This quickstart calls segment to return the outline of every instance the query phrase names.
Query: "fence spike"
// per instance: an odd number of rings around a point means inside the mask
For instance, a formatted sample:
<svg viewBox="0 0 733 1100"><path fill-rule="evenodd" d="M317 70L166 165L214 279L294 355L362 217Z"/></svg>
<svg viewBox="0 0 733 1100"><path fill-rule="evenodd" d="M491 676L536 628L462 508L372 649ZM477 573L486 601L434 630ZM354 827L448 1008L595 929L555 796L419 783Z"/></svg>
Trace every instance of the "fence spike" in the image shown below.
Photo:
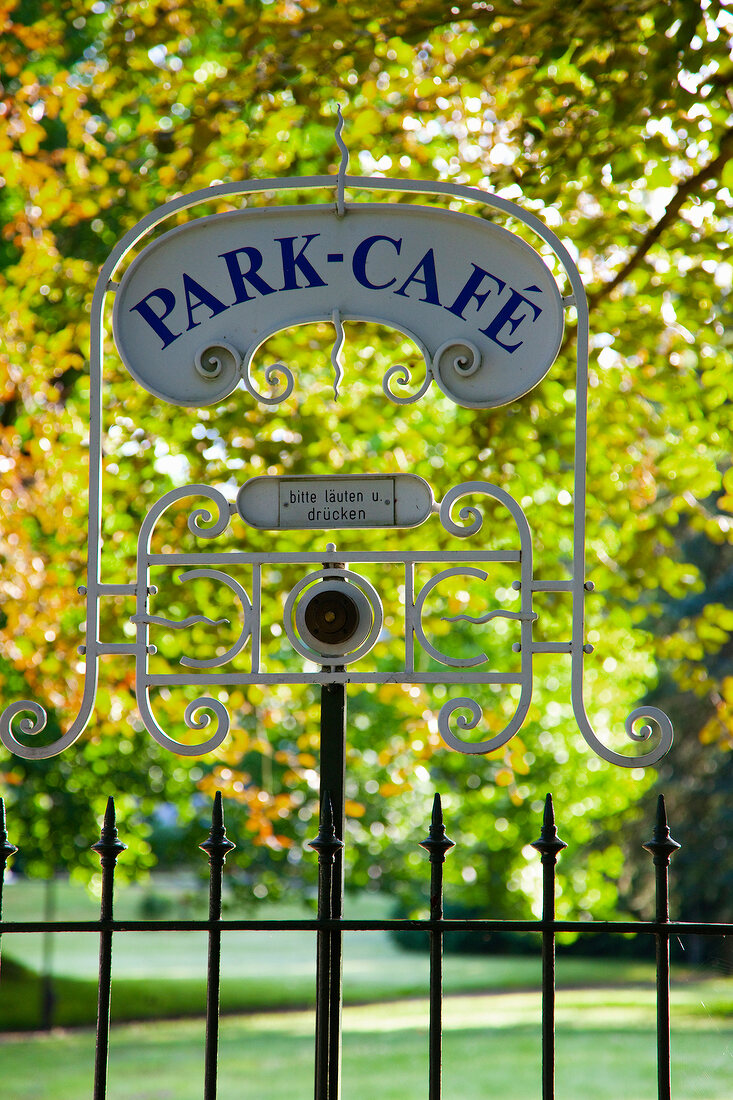
<svg viewBox="0 0 733 1100"><path fill-rule="evenodd" d="M216 791L212 812L212 822L208 838L198 846L209 856L210 861L219 861L223 864L229 852L236 848L236 844L227 837L223 816L223 804L221 792Z"/></svg>
<svg viewBox="0 0 733 1100"><path fill-rule="evenodd" d="M447 852L456 845L446 834L442 811L442 805L439 793L435 793L433 804L430 829L427 838L419 843L429 854L430 862L444 863Z"/></svg>
<svg viewBox="0 0 733 1100"><path fill-rule="evenodd" d="M320 860L335 861L336 853L344 848L344 843L336 835L332 802L330 792L326 790L323 795L318 836L308 844L317 852Z"/></svg>
<svg viewBox="0 0 733 1100"><path fill-rule="evenodd" d="M119 838L116 823L114 800L111 795L107 802L103 824L100 835L100 840L90 847L99 855L103 867L110 863L113 867L118 857L127 847Z"/></svg>
<svg viewBox="0 0 733 1100"><path fill-rule="evenodd" d="M546 796L543 815L543 823L540 836L535 842L531 842L531 846L540 853L543 859L549 856L555 861L557 855L568 846L558 835L555 820L554 807L552 797L548 792Z"/></svg>
<svg viewBox="0 0 733 1100"><path fill-rule="evenodd" d="M6 816L4 799L0 797L0 853L1 869L4 870L8 859L17 852L18 848L9 842L6 827Z"/></svg>
<svg viewBox="0 0 733 1100"><path fill-rule="evenodd" d="M647 843L643 844L643 848L653 855L655 865L662 866L668 865L673 854L682 846L671 837L670 829L668 823L664 797L661 793L658 797L655 826L652 837Z"/></svg>

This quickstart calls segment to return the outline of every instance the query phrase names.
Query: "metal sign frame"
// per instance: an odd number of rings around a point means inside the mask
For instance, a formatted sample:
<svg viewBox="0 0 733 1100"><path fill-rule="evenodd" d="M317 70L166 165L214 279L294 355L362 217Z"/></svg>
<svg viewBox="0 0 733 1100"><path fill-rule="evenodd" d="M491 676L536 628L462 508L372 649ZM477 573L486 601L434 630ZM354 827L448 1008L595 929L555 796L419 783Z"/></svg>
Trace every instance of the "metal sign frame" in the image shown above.
<svg viewBox="0 0 733 1100"><path fill-rule="evenodd" d="M488 753L506 744L523 725L531 702L533 655L543 653L569 654L571 661L571 696L577 726L589 746L603 759L628 768L656 764L672 746L672 725L666 713L651 705L634 709L625 720L626 735L636 742L654 738L655 746L640 756L626 756L605 746L591 726L584 703L584 658L593 649L584 641L584 601L591 586L585 581L585 529L589 321L587 299L578 269L563 242L538 218L502 196L458 184L348 175L341 119L335 135L342 153L338 174L220 184L172 199L146 216L118 242L101 270L94 292L91 317L89 473L89 553L86 584L78 591L86 597L85 684L80 713L67 731L51 745L29 745L16 735L40 735L47 722L46 710L37 701L21 700L7 706L0 717L0 738L9 750L25 758L46 758L60 753L79 737L93 714L101 655L122 654L135 658L138 707L145 726L162 746L183 755L199 755L217 748L228 734L229 716L220 700L202 696L185 709L188 728L203 731L215 715L217 729L197 745L180 744L161 729L150 708L150 687L201 683L189 673L155 677L149 670L149 627L156 622L177 625L150 613L150 566L164 565L182 568L181 581L205 576L229 586L240 603L242 622L239 639L222 657L204 661L184 657L182 664L207 671L206 684L339 683L393 683L518 684L520 697L513 718L498 735L468 742L455 733L475 730L482 716L480 705L467 695L447 700L439 715L439 729L446 744L463 753ZM214 540L226 530L235 509L216 488L202 484L185 486L166 493L148 513L139 532L136 579L127 584L107 584L101 576L103 350L106 306L122 285L115 279L132 252L153 232L180 213L208 203L266 193L332 192L338 219L374 204L346 202L346 189L367 193L441 197L511 216L553 251L573 292L562 299L562 310L577 310L572 571L569 579L539 580L534 576L530 527L522 507L506 490L486 481L458 483L433 507L445 532L465 540L479 533L483 522L480 509L473 504L454 510L463 496L479 495L506 508L514 521L519 542L515 551L470 550L471 566L464 566L468 552L350 553L349 564L391 562L403 565L405 590L405 648L403 668L396 673L359 672L359 658L371 647L378 631L372 628L358 648L341 658L321 654L321 671L271 675L258 667L261 569L271 563L298 562L311 570L286 606L297 617L296 603L309 584L334 575L343 564L334 546L325 552L264 555L236 551L155 555L150 548L154 529L165 510L186 496L208 502L194 509L188 520L189 531L201 539ZM520 611L497 608L480 621L496 616L519 620L521 665L518 676L477 669L486 655L460 659L444 655L426 637L420 621L425 598L440 580L460 573L484 579L483 563L517 562L520 570ZM476 369L474 350L449 341L426 359L426 376L412 395L401 394L412 381L406 366L391 367L382 382L386 398L399 405L423 399L433 382L457 403L477 407L462 391L453 394L440 365L447 360L457 379ZM276 396L263 395L255 389L239 350L220 340L216 347L202 349L198 369L203 376L217 372L228 356L250 397L270 405L286 400L296 383L291 371L281 363L265 372L269 383L284 383ZM545 643L533 637L533 595L539 592L569 592L573 598L570 639ZM100 639L100 601L122 595L135 598L136 640L120 642ZM370 606L374 624L380 621L379 597L364 578L347 569L340 580L353 585ZM250 673L207 673L234 658L251 638L252 657ZM335 331L332 359L337 393L344 318L336 308L330 317ZM442 563L446 566L416 593L413 573L418 563ZM415 642L444 667L436 673L416 672L414 656ZM253 569L252 597L225 570L244 563ZM297 652L312 657L310 647L303 648L296 624L285 628Z"/></svg>

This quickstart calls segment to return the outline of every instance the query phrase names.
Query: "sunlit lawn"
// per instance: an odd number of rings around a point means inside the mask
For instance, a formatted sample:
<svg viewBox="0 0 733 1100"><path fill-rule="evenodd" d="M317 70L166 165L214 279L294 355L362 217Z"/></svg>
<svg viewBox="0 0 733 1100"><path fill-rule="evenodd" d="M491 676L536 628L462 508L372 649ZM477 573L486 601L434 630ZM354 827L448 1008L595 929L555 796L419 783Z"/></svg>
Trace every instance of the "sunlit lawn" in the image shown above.
<svg viewBox="0 0 733 1100"><path fill-rule="evenodd" d="M116 934L113 948L114 1010L118 1020L200 1015L205 1005L206 934L149 932ZM290 1006L303 1007L314 1004L315 935L308 932L247 932L222 935L222 1009L228 1013ZM384 933L368 932L345 935L344 987L346 1000L351 1003L423 995L428 987L428 954L402 950ZM52 968L58 977L56 1021L63 1025L91 1023L95 1017L98 937L91 933L65 933L54 936ZM448 955L445 966L445 989L451 993L536 988L540 978L539 951L520 957ZM628 982L653 983L653 963L633 960L617 961L562 958L558 966L558 982L564 986ZM40 993L27 982L15 984L7 967L0 989L0 1030L14 1030L37 1025ZM8 921L38 918L42 905L40 884L19 882L5 889L5 916ZM42 962L43 937L37 934L6 934L2 954L38 971ZM79 887L62 882L59 895L59 911L68 918L96 919L97 904ZM362 898L347 903L347 916L384 917L390 903L381 898ZM121 891L115 913L121 917L138 917L143 888L137 887ZM312 910L281 904L261 915L280 917L311 917Z"/></svg>
<svg viewBox="0 0 733 1100"><path fill-rule="evenodd" d="M564 1100L642 1100L656 1096L654 1001L652 992L594 990L560 995L557 1025L557 1095ZM448 998L445 1008L444 1096L471 1100L493 1096L522 1100L536 1100L540 1095L539 996L531 993ZM344 1016L344 1100L424 1100L426 1089L427 1007L424 1000L346 1009ZM262 1100L308 1100L312 1093L313 1044L311 1012L228 1018L222 1021L220 1052L220 1100L252 1096ZM202 1094L204 1029L202 1021L122 1026L112 1030L109 1100L198 1100ZM91 1094L94 1035L88 1031L0 1041L3 1095L16 1100L74 1100ZM675 1100L729 1100L733 1092L733 1020L708 1015L698 1004L683 1003L674 1008L673 1071Z"/></svg>
<svg viewBox="0 0 733 1100"><path fill-rule="evenodd" d="M198 1100L203 1092L205 936L196 934L124 933L115 936L109 1100ZM313 1090L313 1015L309 1009L263 1015L265 1008L314 1003L315 943L313 933L225 933L223 937L222 1008L227 1013L255 1010L251 1016L225 1015L221 1023L219 1099L308 1100ZM656 1096L654 971L652 962L558 958L557 1093L560 1100L645 1100ZM447 955L445 968L444 1089L445 1100L502 1097L513 1100L536 1100L540 1095L539 952L525 957ZM427 1093L427 955L402 951L383 932L345 934L345 997L352 1004L344 1012L343 1100L423 1100ZM0 1018L8 1032L0 1040L0 1095L8 1100L72 1100L91 1095L95 1037L91 1028L23 1036L10 1032L23 1026L22 1012L37 1013L38 986L13 982L10 967L0 986ZM673 967L673 1071L675 1100L729 1100L733 1093L733 980L700 980L700 975ZM57 935L53 965L59 984L58 1020L66 1023L93 1020L96 997L97 938L94 934ZM23 882L7 889L5 917L10 921L39 917L39 886ZM41 962L41 936L7 934L2 951L36 967ZM95 918L97 906L77 888L63 884L60 901L64 917ZM140 888L119 894L118 916L139 916ZM384 916L385 901L361 898L351 916ZM267 916L310 916L304 909L280 905ZM155 1015L200 1017L153 1023ZM148 1023L122 1023L148 1017ZM382 1002L358 1007L360 1001Z"/></svg>

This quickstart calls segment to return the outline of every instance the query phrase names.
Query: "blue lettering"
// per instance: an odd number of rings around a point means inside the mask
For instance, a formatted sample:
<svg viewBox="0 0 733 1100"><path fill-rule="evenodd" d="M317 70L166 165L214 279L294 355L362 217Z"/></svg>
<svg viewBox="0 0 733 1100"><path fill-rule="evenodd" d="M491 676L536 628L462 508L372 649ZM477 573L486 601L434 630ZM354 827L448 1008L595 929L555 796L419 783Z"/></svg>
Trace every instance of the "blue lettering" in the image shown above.
<svg viewBox="0 0 733 1100"><path fill-rule="evenodd" d="M139 302L129 309L137 311L163 341L162 348L166 347L179 337L182 333L174 333L163 323L165 318L169 316L175 305L175 297L171 291L166 288L158 288L147 295ZM163 312L157 314L148 301L156 298L163 304Z"/></svg>
<svg viewBox="0 0 733 1100"><path fill-rule="evenodd" d="M184 271L182 276L188 317L188 331L197 326L201 323L194 320L193 313L195 309L205 306L210 309L211 318L229 308Z"/></svg>
<svg viewBox="0 0 733 1100"><path fill-rule="evenodd" d="M531 309L533 314L530 321L534 322L541 313L542 309L513 288L510 288L510 298L487 327L480 330L501 347L512 353L520 347L523 341L512 344L504 343L499 337L501 330L508 324L509 332L505 335L510 336L529 315L527 310L517 314L513 311L523 303ZM525 288L529 290L534 288Z"/></svg>
<svg viewBox="0 0 733 1100"><path fill-rule="evenodd" d="M426 295L419 300L440 306L441 304L438 293L437 277L435 265L435 259L432 247L424 256L395 294L407 297L406 288L413 282L423 285ZM420 272L424 274L422 278L418 277Z"/></svg>
<svg viewBox="0 0 733 1100"><path fill-rule="evenodd" d="M300 271L307 281L303 288L310 287L321 287L327 285L304 254L306 249L312 240L321 235L319 234L305 235L305 242L298 253L294 255L294 242L299 238L295 237L276 238L281 247L282 263L284 283L280 290L290 290L302 288L297 280L296 269Z"/></svg>
<svg viewBox="0 0 733 1100"><path fill-rule="evenodd" d="M253 247L241 247L219 255L226 261L230 280L235 294L235 304L251 300L255 296L248 293L245 283L249 283L251 287L262 295L274 293L276 289L271 286L257 273L262 265L263 259L261 252ZM241 270L239 255L246 255L249 260L249 267L247 271Z"/></svg>
<svg viewBox="0 0 733 1100"><path fill-rule="evenodd" d="M392 285L397 281L394 277L386 283L377 284L369 280L366 273L366 266L371 248L377 241L386 241L393 245L399 256L402 244L402 239L394 239L388 236L380 235L373 235L363 240L354 251L352 262L352 269L355 277L360 284L368 289L384 289Z"/></svg>
<svg viewBox="0 0 733 1100"><path fill-rule="evenodd" d="M481 294L479 288L486 278L491 279L497 286L500 293L506 285L504 281L472 263L473 271L451 306L445 307L450 312L464 320L463 311L472 299L476 301L479 310L491 292L491 287Z"/></svg>

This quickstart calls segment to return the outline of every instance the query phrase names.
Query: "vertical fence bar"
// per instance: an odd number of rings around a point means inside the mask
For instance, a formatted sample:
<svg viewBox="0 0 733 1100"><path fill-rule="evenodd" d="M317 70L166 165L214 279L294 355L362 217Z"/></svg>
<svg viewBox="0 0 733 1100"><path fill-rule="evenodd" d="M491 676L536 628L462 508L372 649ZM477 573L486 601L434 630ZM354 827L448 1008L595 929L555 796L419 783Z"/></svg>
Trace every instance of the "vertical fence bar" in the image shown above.
<svg viewBox="0 0 733 1100"><path fill-rule="evenodd" d="M540 838L531 845L540 853L543 868L542 941L542 1100L554 1100L555 1092L555 931L552 925L555 919L556 864L558 855L568 845L557 836L552 798L548 793L545 802L543 821Z"/></svg>
<svg viewBox="0 0 733 1100"><path fill-rule="evenodd" d="M343 841L344 817L345 752L346 720L346 686L342 683L330 683L322 685L321 698L321 756L320 769L321 811L323 807L323 792L327 792L336 837ZM330 916L340 918L343 914L343 844L335 854L332 888L333 897Z"/></svg>
<svg viewBox="0 0 733 1100"><path fill-rule="evenodd" d="M671 1100L670 990L670 968L669 935L665 930L655 933L656 957L657 1030L657 1072L659 1100ZM669 922L669 868L671 857L681 846L671 836L667 820L664 796L660 795L658 799L655 828L651 840L642 846L652 854L656 875L656 922L663 924Z"/></svg>
<svg viewBox="0 0 733 1100"><path fill-rule="evenodd" d="M93 1100L104 1100L106 1093L109 1043L111 988L112 929L104 926L113 920L114 874L117 858L127 847L118 838L115 817L114 800L110 797L107 804L100 840L91 847L99 855L102 868L102 885L100 915L100 939L96 1046Z"/></svg>
<svg viewBox="0 0 733 1100"><path fill-rule="evenodd" d="M429 1100L441 1100L442 1092L442 1023L443 979L443 931L438 929L432 929L429 933L430 950L429 1035ZM437 792L434 798L430 829L427 837L420 845L428 851L431 867L430 904L430 920L443 920L443 865L447 853L455 844L446 835L443 819L440 796Z"/></svg>
<svg viewBox="0 0 733 1100"><path fill-rule="evenodd" d="M320 929L317 935L317 979L315 1077L314 1100L337 1100L339 1087L341 1002L341 933ZM318 854L318 919L334 918L334 879L338 873L337 861L342 860L343 841L337 836L330 793L324 790L322 794L319 834L310 844ZM334 984L337 988L338 998L334 997ZM334 1010L338 1012L337 1020L333 1019Z"/></svg>
<svg viewBox="0 0 733 1100"><path fill-rule="evenodd" d="M221 944L221 931L217 927L209 930L208 951L206 1019L204 1100L216 1100L219 1029ZM210 876L209 881L209 921L221 920L223 868L227 855L237 846L227 838L223 818L222 794L217 790L212 811L212 823L208 838L199 846L209 857Z"/></svg>
<svg viewBox="0 0 733 1100"><path fill-rule="evenodd" d="M346 685L342 683L325 683L321 690L321 755L320 768L321 814L322 820L325 799L336 839L340 842L333 850L332 866L329 871L331 895L327 905L324 898L323 916L339 920L343 915L344 872L343 863L346 708ZM342 964L343 938L340 930L319 934L319 952L328 956L329 962L328 973L317 964L318 981L327 983L317 993L317 1003L328 997L328 1008L325 1018L329 1031L328 1042L321 1049L327 1051L328 1065L328 1091L321 1095L329 1100L337 1100L340 1094L342 1006ZM319 880L323 868L319 861Z"/></svg>
<svg viewBox="0 0 733 1100"><path fill-rule="evenodd" d="M9 842L6 827L5 806L4 799L0 798L0 920L2 920L3 914L3 890L5 873L8 859L17 852L17 848ZM2 938L1 933L0 936L0 945ZM0 967L1 965L1 953L0 955Z"/></svg>

